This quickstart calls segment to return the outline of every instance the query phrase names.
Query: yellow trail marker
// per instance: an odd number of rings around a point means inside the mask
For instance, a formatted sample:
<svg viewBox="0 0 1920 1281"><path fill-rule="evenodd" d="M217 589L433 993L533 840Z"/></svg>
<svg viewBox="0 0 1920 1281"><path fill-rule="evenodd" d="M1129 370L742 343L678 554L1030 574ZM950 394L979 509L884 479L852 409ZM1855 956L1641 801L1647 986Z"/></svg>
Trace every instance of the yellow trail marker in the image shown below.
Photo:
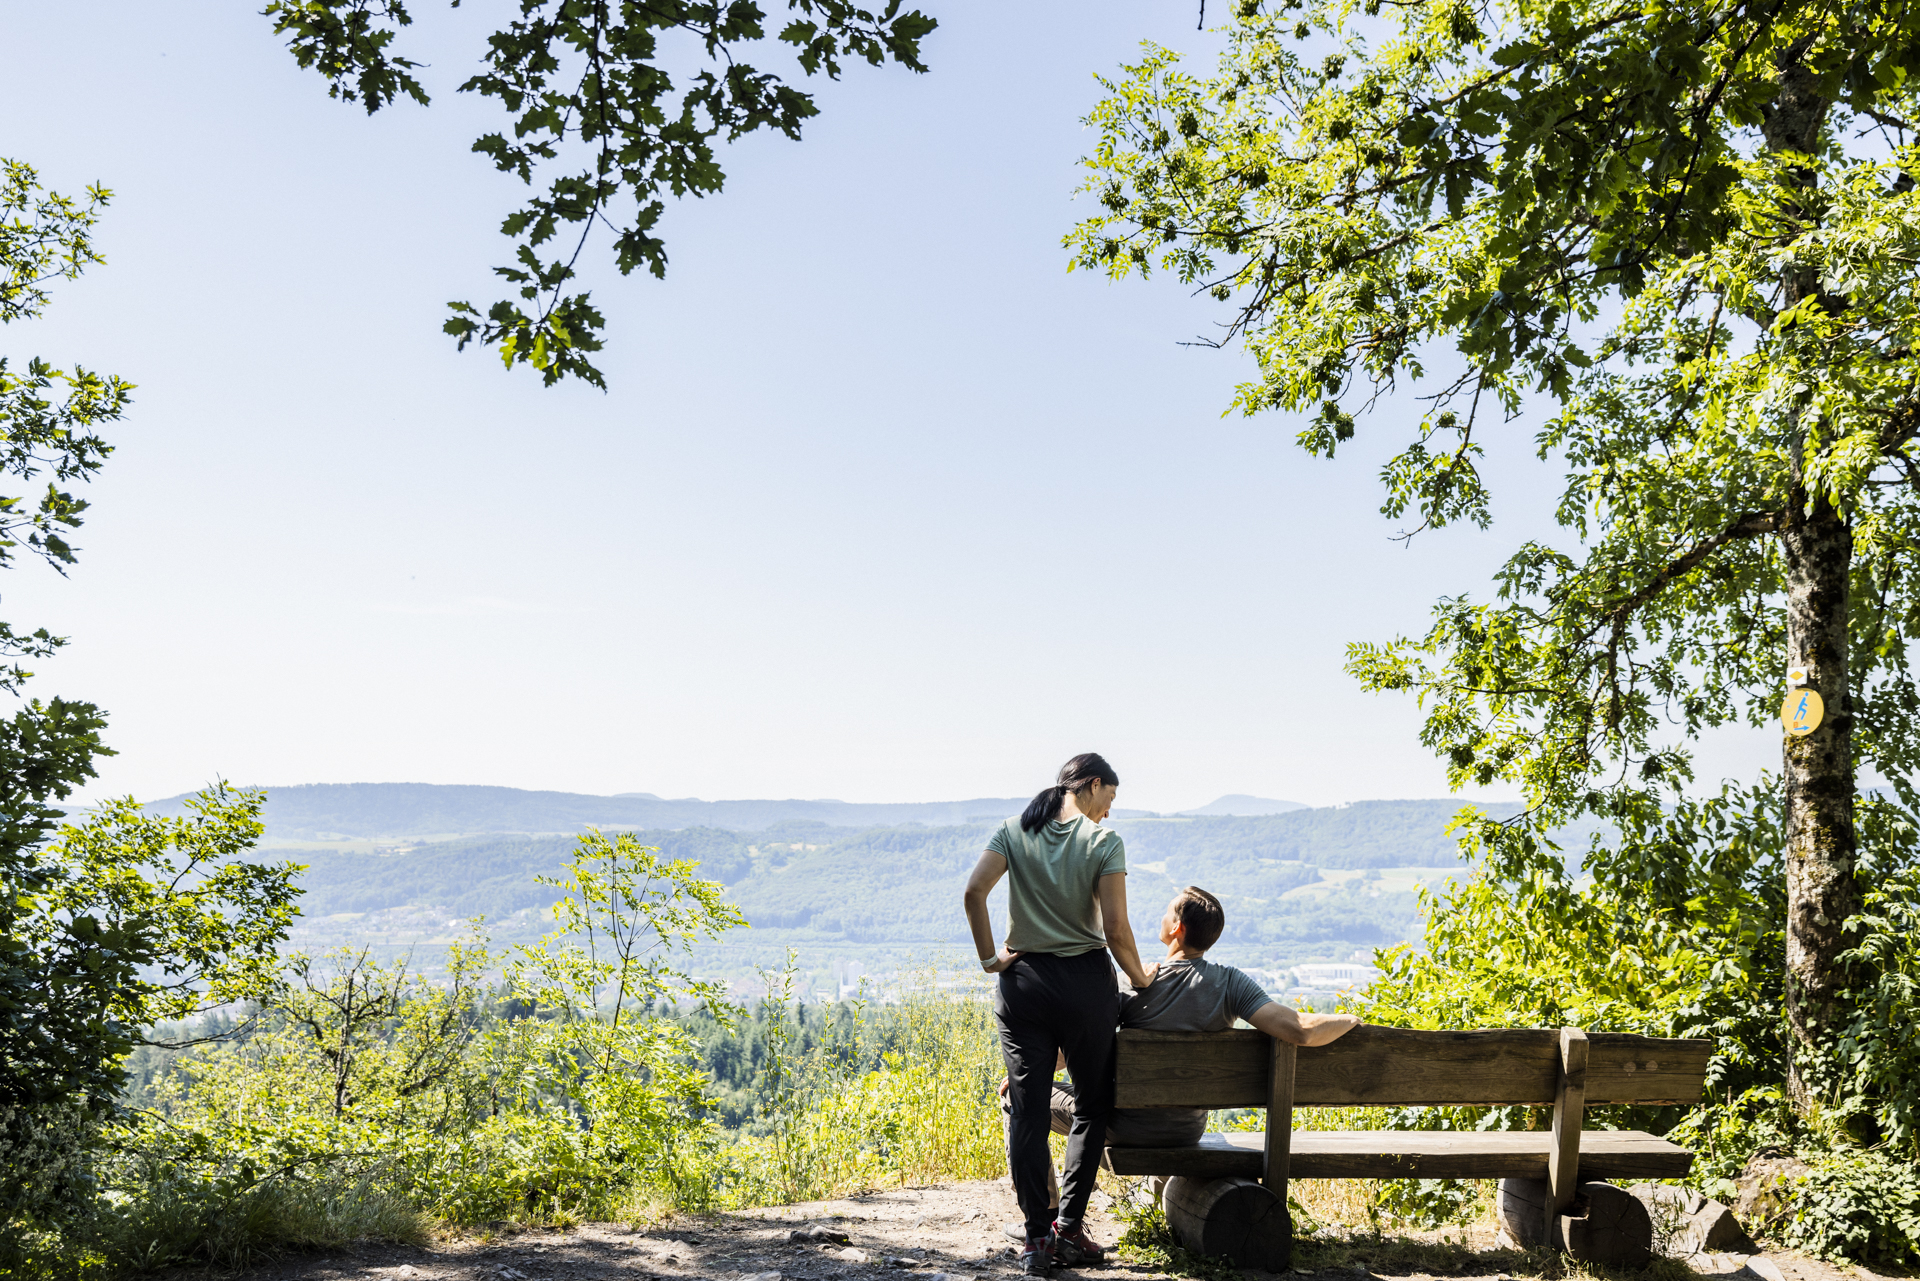
<svg viewBox="0 0 1920 1281"><path fill-rule="evenodd" d="M1807 688L1791 690L1782 705L1781 716L1787 735L1799 737L1809 734L1821 724L1824 714L1824 704L1817 691Z"/></svg>

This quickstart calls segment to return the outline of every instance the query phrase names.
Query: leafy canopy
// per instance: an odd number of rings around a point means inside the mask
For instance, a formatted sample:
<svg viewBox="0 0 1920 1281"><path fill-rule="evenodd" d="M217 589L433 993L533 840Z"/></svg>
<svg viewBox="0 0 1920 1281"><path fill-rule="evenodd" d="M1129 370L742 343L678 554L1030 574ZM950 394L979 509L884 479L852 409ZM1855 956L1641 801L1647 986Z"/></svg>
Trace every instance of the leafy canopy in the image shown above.
<svg viewBox="0 0 1920 1281"><path fill-rule="evenodd" d="M741 60L770 30L765 12L751 0L517 0L492 6L513 14L490 37L479 69L456 89L495 100L510 118L510 129L484 134L472 146L500 171L545 189L504 220L500 231L515 242L513 265L494 268L513 292L484 310L466 301L452 302L444 329L464 348L472 341L497 348L505 365L528 364L541 372L547 385L572 376L605 388L590 354L601 349L604 319L587 292L568 293L592 231L599 225L611 235L614 263L623 276L642 266L663 278L668 257L657 229L667 197L703 196L721 191L725 178L715 146L769 128L794 139L819 107L789 76ZM333 96L376 112L403 96L427 106L422 63L396 51L395 39L413 20L403 0L270 0L265 9L301 67L319 71ZM786 0L789 20L772 34L792 52L802 74L839 77L844 62L896 63L921 72L920 45L935 21L895 0L873 11L842 0ZM676 79L675 55L700 67Z"/></svg>
<svg viewBox="0 0 1920 1281"><path fill-rule="evenodd" d="M124 968L100 952L99 920L82 912L55 923L44 914L46 898L59 887L63 869L36 851L65 816L57 804L95 774L94 759L109 752L99 738L105 719L93 704L58 699L26 701L0 724L0 1063L0 1107L35 1106L74 1097L96 1112L111 1093L111 1058L122 1050L122 1033L110 1025L109 992ZM86 503L62 486L91 478L111 450L98 431L121 416L133 387L119 379L30 359L24 374L0 354L0 473L26 486L51 475L41 496L0 495L0 567L14 567L24 551L64 573L77 554L67 536L81 524ZM94 186L82 202L44 189L30 165L0 158L0 326L38 318L49 304L53 282L73 279L101 260L92 231L112 193ZM0 620L0 689L16 694L31 675L20 660L49 656L65 641L42 628L27 630Z"/></svg>
<svg viewBox="0 0 1920 1281"><path fill-rule="evenodd" d="M1920 703L1905 660L1920 614L1911 586L1920 481L1911 352L1920 317L1912 281L1920 249L1912 112L1920 16L1903 4L1483 4L1427 0L1357 10L1322 0L1243 4L1218 73L1197 79L1157 46L1105 87L1087 188L1104 206L1069 236L1075 265L1120 277L1164 269L1229 305L1220 342L1242 342L1258 364L1235 406L1312 413L1299 443L1332 456L1372 408L1421 406L1409 439L1384 469L1385 512L1429 527L1491 519L1482 450L1516 418L1533 417L1532 450L1566 469L1556 514L1572 545L1523 544L1496 577L1496 600L1443 599L1425 637L1350 650L1351 669L1372 689L1414 689L1428 710L1423 739L1445 757L1454 786L1508 781L1523 788L1531 818L1476 834L1511 877L1559 867L1538 833L1585 811L1649 827L1691 773L1689 740L1717 724L1768 722L1779 699L1786 569L1776 535L1821 502L1842 511L1853 537L1855 761L1888 777L1909 809ZM1628 840L1616 862L1654 857Z"/></svg>
<svg viewBox="0 0 1920 1281"><path fill-rule="evenodd" d="M76 558L67 533L79 527L88 504L61 486L92 479L112 449L98 433L103 425L121 417L133 391L132 384L78 367L65 371L37 358L28 360L25 373L14 372L6 355L0 353L0 473L26 483L48 475L47 489L35 498L0 494L0 568L10 567L23 549L63 572ZM82 202L42 188L35 170L23 163L0 158L0 325L38 318L49 303L51 282L78 278L86 268L104 261L92 242L95 226L112 193L95 185ZM66 642L41 628L22 634L0 620L0 657L45 657ZM16 662L0 672L0 687L13 692L28 675Z"/></svg>
<svg viewBox="0 0 1920 1281"><path fill-rule="evenodd" d="M241 860L259 834L263 794L216 788L192 800L188 818L153 819L130 800L108 802L82 823L66 824L61 802L94 775L106 718L89 702L24 699L0 725L0 1153L0 1269L9 1265L19 1225L71 1214L87 1201L90 1153L124 1078L122 1061L151 1024L264 993L274 976L274 953L293 915L292 865L260 866ZM0 569L33 557L63 574L78 558L72 538L88 507L71 488L92 478L112 451L101 432L128 408L133 386L119 378L30 358L23 371L0 354L0 472L28 492L0 496ZM81 201L45 189L27 164L0 158L0 325L39 318L51 301L53 286L103 262L93 231L112 194L95 185ZM0 690L19 696L31 674L22 661L51 655L65 638L0 622Z"/></svg>

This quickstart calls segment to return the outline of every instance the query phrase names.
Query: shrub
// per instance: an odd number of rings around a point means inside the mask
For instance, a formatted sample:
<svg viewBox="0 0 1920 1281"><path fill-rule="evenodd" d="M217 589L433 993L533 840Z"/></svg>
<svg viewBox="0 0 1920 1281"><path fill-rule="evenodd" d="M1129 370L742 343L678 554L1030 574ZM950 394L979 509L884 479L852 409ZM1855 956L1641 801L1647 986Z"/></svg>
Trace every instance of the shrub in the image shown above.
<svg viewBox="0 0 1920 1281"><path fill-rule="evenodd" d="M1823 1256L1908 1266L1920 1261L1920 1170L1911 1162L1883 1151L1857 1149L1802 1155L1812 1167L1793 1191L1791 1215L1780 1232L1785 1244Z"/></svg>
<svg viewBox="0 0 1920 1281"><path fill-rule="evenodd" d="M298 891L292 886L293 864L257 865L242 859L259 835L263 793L219 786L188 799L188 816L155 819L130 800L107 802L84 823L62 826L54 842L21 858L7 852L6 840L20 835L21 817L0 838L0 1045L0 1267L24 1268L18 1246L94 1212L101 1144L117 1132L115 1094L125 1079L124 1058L140 1039L138 1028L256 996L271 982ZM46 806L22 810L45 829Z"/></svg>
<svg viewBox="0 0 1920 1281"><path fill-rule="evenodd" d="M678 1200L684 1186L700 1182L710 1141L705 1078L688 1062L692 1041L678 1023L655 1012L691 1000L719 1008L719 992L675 967L689 943L739 922L716 883L697 879L692 863L664 860L626 835L610 837L583 835L578 853L558 880L557 929L539 942L495 957L482 938L450 949L444 982L432 983L403 963L383 966L363 950L289 958L259 1022L247 1035L178 1061L171 1076L150 1086L155 1116L127 1130L126 1146L154 1158L167 1186L221 1182L250 1170L289 1188L364 1187L452 1223L603 1216L637 1185L667 1188ZM498 960L506 963L498 988L484 977Z"/></svg>
<svg viewBox="0 0 1920 1281"><path fill-rule="evenodd" d="M143 1273L186 1261L203 1261L222 1268L239 1268L290 1248L334 1248L355 1240L382 1239L421 1243L427 1238L428 1218L389 1189L374 1172L355 1173L326 1166L290 1166L264 1171L247 1161L175 1163L141 1155L123 1175L113 1212L94 1217L86 1243L105 1271L121 1274Z"/></svg>

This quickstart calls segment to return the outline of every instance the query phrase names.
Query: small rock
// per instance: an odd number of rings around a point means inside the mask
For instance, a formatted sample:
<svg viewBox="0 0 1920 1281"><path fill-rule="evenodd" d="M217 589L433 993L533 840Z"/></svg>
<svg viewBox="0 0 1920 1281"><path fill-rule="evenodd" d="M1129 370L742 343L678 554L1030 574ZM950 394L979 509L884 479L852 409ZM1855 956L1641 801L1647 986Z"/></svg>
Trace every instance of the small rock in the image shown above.
<svg viewBox="0 0 1920 1281"><path fill-rule="evenodd" d="M422 1275L419 1270L411 1265L404 1265L397 1269L395 1276L403 1278L410 1278Z"/></svg>
<svg viewBox="0 0 1920 1281"><path fill-rule="evenodd" d="M885 1265L894 1267L907 1268L914 1266L915 1261L904 1257L886 1256L882 1260Z"/></svg>
<svg viewBox="0 0 1920 1281"><path fill-rule="evenodd" d="M1749 1255L1757 1249L1730 1208L1695 1191L1670 1185L1643 1183L1629 1187L1628 1192L1646 1206L1655 1229L1656 1246L1663 1246L1670 1257L1685 1258L1695 1255L1731 1251Z"/></svg>
<svg viewBox="0 0 1920 1281"><path fill-rule="evenodd" d="M1792 1212L1794 1193L1799 1182L1812 1171L1807 1164L1792 1156L1757 1154L1751 1157L1735 1182L1739 1192L1732 1211L1741 1223L1763 1231Z"/></svg>
<svg viewBox="0 0 1920 1281"><path fill-rule="evenodd" d="M741 1278L741 1281L782 1281L782 1274L777 1271L768 1271L748 1275Z"/></svg>
<svg viewBox="0 0 1920 1281"><path fill-rule="evenodd" d="M869 1256L863 1251L853 1247L849 1247L838 1252L837 1257L847 1262L856 1264L869 1262Z"/></svg>
<svg viewBox="0 0 1920 1281"><path fill-rule="evenodd" d="M1779 1268L1773 1262L1761 1255L1754 1255L1747 1260L1743 1271L1762 1281L1786 1281Z"/></svg>

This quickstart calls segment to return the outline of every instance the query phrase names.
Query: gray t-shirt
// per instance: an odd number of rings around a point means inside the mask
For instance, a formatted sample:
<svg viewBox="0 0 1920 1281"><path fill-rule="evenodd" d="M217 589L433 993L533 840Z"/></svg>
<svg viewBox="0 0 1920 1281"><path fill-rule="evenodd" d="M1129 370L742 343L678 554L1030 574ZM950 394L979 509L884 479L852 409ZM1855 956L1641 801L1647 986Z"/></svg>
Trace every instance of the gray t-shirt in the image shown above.
<svg viewBox="0 0 1920 1281"><path fill-rule="evenodd" d="M1121 1027L1184 1032L1214 1032L1228 1030L1236 1019L1246 1019L1273 1000L1258 983L1237 968L1203 959L1163 961L1153 983L1148 988L1123 994L1120 1021ZM1108 1142L1117 1146L1182 1146L1197 1142L1206 1129L1206 1108L1115 1108L1111 1113Z"/></svg>
<svg viewBox="0 0 1920 1281"><path fill-rule="evenodd" d="M1212 1032L1228 1030L1236 1019L1244 1019L1273 1000L1258 983L1237 968L1200 958L1163 961L1153 983L1144 990L1130 992L1123 1002L1120 1025L1161 1031Z"/></svg>
<svg viewBox="0 0 1920 1281"><path fill-rule="evenodd" d="M1012 951L1074 956L1107 946L1096 891L1101 876L1125 871L1124 845L1119 835L1081 815L1067 821L1053 820L1032 833L1023 831L1018 817L1008 819L995 831L986 848L1003 856L1008 867L1010 924L1005 946Z"/></svg>

